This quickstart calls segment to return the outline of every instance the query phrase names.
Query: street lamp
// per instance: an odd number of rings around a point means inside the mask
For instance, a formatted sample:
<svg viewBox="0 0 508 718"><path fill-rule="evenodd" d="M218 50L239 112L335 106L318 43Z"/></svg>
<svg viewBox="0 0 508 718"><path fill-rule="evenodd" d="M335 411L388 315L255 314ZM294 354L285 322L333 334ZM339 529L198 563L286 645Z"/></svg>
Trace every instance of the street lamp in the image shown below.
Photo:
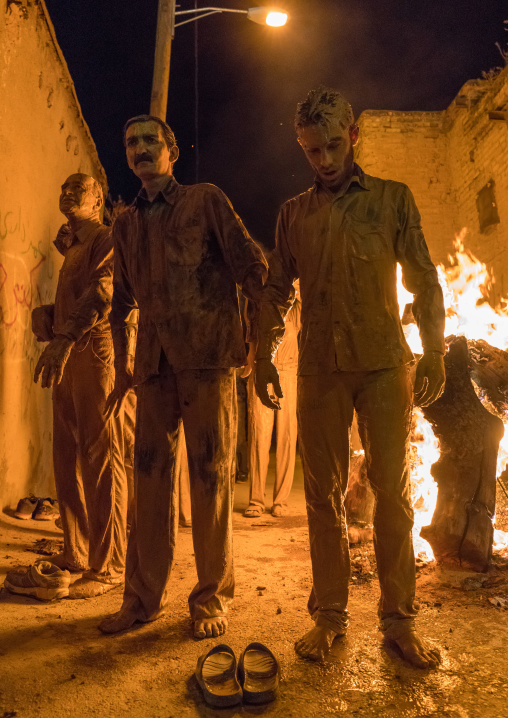
<svg viewBox="0 0 508 718"><path fill-rule="evenodd" d="M207 16L220 13L234 13L246 15L248 19L259 24L275 27L279 27L285 25L289 15L283 10L272 7L254 7L246 10L214 7L206 7L179 11L175 11L174 16L193 14L194 17L172 25L175 28L200 19Z"/></svg>
<svg viewBox="0 0 508 718"><path fill-rule="evenodd" d="M289 15L283 10L275 7L255 7L244 10L216 7L195 8L187 10L176 10L176 0L159 0L154 68L150 109L150 114L165 120L166 116L171 52L171 42L174 36L175 28L214 14L227 13L243 14L250 20L259 24L275 27L280 27L286 24ZM185 15L193 16L175 24L175 17Z"/></svg>

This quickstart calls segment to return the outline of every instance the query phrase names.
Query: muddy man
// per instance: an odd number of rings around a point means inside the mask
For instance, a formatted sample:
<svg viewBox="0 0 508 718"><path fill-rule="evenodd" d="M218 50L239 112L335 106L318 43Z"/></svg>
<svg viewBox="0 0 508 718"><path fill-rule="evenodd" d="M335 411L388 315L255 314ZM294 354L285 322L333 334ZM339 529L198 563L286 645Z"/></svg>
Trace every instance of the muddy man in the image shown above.
<svg viewBox="0 0 508 718"><path fill-rule="evenodd" d="M120 611L100 624L101 631L112 634L129 628L136 622L151 622L163 614L169 599L168 581L173 563L179 515L177 457L179 426L184 426L189 468L193 538L198 582L188 599L196 639L221 635L226 629L228 607L233 596L232 507L237 410L235 368L246 364L245 347L238 302L237 284L249 299L257 301L268 272L261 249L251 239L222 191L209 183L182 187L173 176L173 166L179 155L172 129L157 117L142 115L127 121L124 134L127 162L143 185L133 205L116 220L114 227L115 264L112 321L115 350L116 382L109 400L109 411L117 412L129 387L136 384L138 405L135 442L135 512L127 550L125 593ZM130 315L134 308L140 308L135 358L129 351Z"/></svg>
<svg viewBox="0 0 508 718"><path fill-rule="evenodd" d="M348 476L350 427L356 410L369 479L376 497L374 522L375 548L381 591L379 615L386 642L394 645L406 660L420 668L435 667L440 661L439 652L415 633L415 562L412 541L413 513L410 498L408 447L413 401L424 407L439 398L444 386L444 310L441 288L422 233L420 216L407 185L366 175L355 163L353 151L359 135L350 104L336 91L323 87L311 92L298 107L295 122L298 140L316 176L313 187L283 204L278 219L275 255L260 312L255 386L262 401L271 408L277 407L277 397L270 397L267 387L271 383L277 396L281 396L279 380L272 358L284 332L284 315L290 305L293 280L300 278L302 313L297 409L308 518L313 581L308 607L315 624L294 646L302 657L321 661L336 638L346 633L350 561L344 505ZM396 286L396 263L401 264L404 285L414 296L413 311L425 351L417 366L414 390L409 370L414 358L405 340L399 317Z"/></svg>
<svg viewBox="0 0 508 718"><path fill-rule="evenodd" d="M70 598L89 598L103 594L123 582L126 539L128 480L124 464L125 440L133 422L134 402L126 402L127 424L123 410L117 417L105 417L106 400L114 386L113 347L109 317L113 287L113 246L110 227L103 226L100 217L103 201L102 189L95 178L78 172L68 177L62 186L59 207L68 222L60 229L54 244L64 256L54 304L34 308L31 325L38 340L49 342L41 355L35 370L35 382L41 377L42 387L53 388L53 448L55 483L59 502L64 536L64 553L50 560L62 568L85 574L70 587Z"/></svg>

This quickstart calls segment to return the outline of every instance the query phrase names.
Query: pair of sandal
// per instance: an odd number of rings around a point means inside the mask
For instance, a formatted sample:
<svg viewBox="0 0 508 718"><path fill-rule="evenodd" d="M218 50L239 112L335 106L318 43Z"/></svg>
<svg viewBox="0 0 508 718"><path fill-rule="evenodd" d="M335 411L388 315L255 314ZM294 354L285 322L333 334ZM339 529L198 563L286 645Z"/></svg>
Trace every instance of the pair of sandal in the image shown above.
<svg viewBox="0 0 508 718"><path fill-rule="evenodd" d="M280 675L280 667L278 659L267 647L260 643L254 642L248 645L242 653L237 665L236 657L232 649L224 644L219 644L198 659L195 675L207 704L213 707L229 707L237 705L243 702L257 705L270 702L277 699Z"/></svg>
<svg viewBox="0 0 508 718"><path fill-rule="evenodd" d="M248 518L257 518L261 517L264 513L265 509L255 505L249 505L244 512L244 516ZM277 518L285 516L286 512L285 508L279 504L273 504L271 511L272 516Z"/></svg>

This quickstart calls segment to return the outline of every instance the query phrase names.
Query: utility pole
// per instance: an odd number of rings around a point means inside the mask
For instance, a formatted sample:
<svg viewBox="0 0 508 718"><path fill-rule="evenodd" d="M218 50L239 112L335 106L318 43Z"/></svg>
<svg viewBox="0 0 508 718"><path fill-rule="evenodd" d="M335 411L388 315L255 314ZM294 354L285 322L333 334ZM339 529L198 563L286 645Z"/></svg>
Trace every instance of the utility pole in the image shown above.
<svg viewBox="0 0 508 718"><path fill-rule="evenodd" d="M226 13L243 14L250 20L262 25L266 24L273 27L282 27L286 22L288 17L287 13L266 7L257 6L249 9L236 9L220 7L209 7L197 8L197 1L193 9L176 11L176 0L158 0L158 10L154 66L150 110L150 114L165 121L166 117L171 53L171 44L174 37L175 28L215 14ZM175 16L189 16L193 16L175 25Z"/></svg>
<svg viewBox="0 0 508 718"><path fill-rule="evenodd" d="M172 40L174 36L176 0L159 0L158 9L156 40L150 110L150 114L165 121L167 109L168 91Z"/></svg>

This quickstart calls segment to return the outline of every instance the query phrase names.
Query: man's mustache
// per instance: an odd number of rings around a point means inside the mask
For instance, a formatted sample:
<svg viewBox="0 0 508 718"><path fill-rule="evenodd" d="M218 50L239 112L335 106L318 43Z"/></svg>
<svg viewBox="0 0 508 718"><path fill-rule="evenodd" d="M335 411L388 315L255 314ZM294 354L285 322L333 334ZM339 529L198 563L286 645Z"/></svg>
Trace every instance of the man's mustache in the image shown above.
<svg viewBox="0 0 508 718"><path fill-rule="evenodd" d="M135 166L137 166L140 162L147 161L151 162L153 159L151 155L149 153L145 152L135 156L134 161Z"/></svg>

